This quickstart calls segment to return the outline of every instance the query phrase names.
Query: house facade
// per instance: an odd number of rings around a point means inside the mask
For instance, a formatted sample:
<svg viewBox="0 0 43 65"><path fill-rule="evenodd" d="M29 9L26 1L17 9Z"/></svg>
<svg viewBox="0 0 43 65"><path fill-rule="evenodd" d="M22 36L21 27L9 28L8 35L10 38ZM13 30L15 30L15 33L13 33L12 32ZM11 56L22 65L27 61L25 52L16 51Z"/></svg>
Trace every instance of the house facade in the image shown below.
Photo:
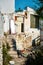
<svg viewBox="0 0 43 65"><path fill-rule="evenodd" d="M31 8L27 7L27 9L20 12L21 11L15 12L12 14L13 13L9 14L3 14L4 16L4 32L8 34L15 34L15 33L19 34L23 33L28 34L32 36L32 40L38 37L39 36L40 36L39 22L39 18L37 13L36 12L36 11ZM36 33L36 31L37 31L37 32Z"/></svg>
<svg viewBox="0 0 43 65"><path fill-rule="evenodd" d="M39 36L40 36L39 23L39 19L38 14L35 12L36 11L28 7L26 8L28 9L21 12L15 12L15 19L16 29L17 33L29 33L27 34L32 35L32 39L34 39ZM36 33L36 31L37 31L37 32Z"/></svg>

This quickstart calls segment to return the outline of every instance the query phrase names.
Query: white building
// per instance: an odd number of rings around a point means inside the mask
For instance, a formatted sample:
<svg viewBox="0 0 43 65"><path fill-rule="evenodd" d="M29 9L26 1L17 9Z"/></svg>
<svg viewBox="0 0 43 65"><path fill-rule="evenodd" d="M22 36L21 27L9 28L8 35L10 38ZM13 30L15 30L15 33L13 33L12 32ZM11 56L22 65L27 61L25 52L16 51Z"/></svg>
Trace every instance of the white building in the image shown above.
<svg viewBox="0 0 43 65"><path fill-rule="evenodd" d="M15 8L14 10L15 6L14 3L15 5L15 0L0 0L0 8L2 13L10 13L14 12Z"/></svg>
<svg viewBox="0 0 43 65"><path fill-rule="evenodd" d="M15 9L15 5L13 4L15 4L15 0L1 0L0 3L0 9L2 14L3 14L4 25L3 29L4 27L4 32L7 32L8 34L9 30L9 24L10 26L9 18L9 14L11 14L15 11L14 7Z"/></svg>
<svg viewBox="0 0 43 65"><path fill-rule="evenodd" d="M17 25L16 29L17 33L23 33L21 32L28 33L30 34L28 35L32 35L32 39L34 39L38 37L39 36L40 36L39 23L39 21L38 14L35 12L36 11L31 8L27 7L27 10L25 10L21 12L16 12L15 15L15 24ZM36 31L37 31L37 32L36 33Z"/></svg>
<svg viewBox="0 0 43 65"><path fill-rule="evenodd" d="M13 15L7 14L3 14L4 20L4 33L9 34L15 34L15 24L13 19Z"/></svg>
<svg viewBox="0 0 43 65"><path fill-rule="evenodd" d="M9 19L7 15L2 16L4 17L4 32L8 33L9 29Z"/></svg>
<svg viewBox="0 0 43 65"><path fill-rule="evenodd" d="M36 11L31 8L27 7L27 10L25 10L21 12L20 11L16 12L15 13L10 15L8 14L4 15L5 20L7 20L7 22L5 21L4 26L4 30L5 34L6 32L12 34L19 33L17 34L23 33L28 34L32 36L32 40L33 40L39 36L40 36L39 21L39 18L37 13L36 12Z"/></svg>

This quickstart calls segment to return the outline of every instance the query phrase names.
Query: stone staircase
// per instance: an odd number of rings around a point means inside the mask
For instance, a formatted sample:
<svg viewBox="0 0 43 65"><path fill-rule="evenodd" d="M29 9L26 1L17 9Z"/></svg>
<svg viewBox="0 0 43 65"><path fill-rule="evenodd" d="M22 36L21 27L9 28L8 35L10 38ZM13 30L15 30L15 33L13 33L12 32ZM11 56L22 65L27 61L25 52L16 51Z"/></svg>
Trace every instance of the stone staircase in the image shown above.
<svg viewBox="0 0 43 65"><path fill-rule="evenodd" d="M17 39L15 35L8 35L7 38L3 39L6 41L7 39L7 43L10 45L10 49L8 53L10 54L10 57L11 55L13 59L12 59L15 63L15 65L23 65L26 58L23 57L19 58L18 59L17 51L14 50L13 45L14 47L12 39ZM28 40L32 39L31 38L31 37L28 39L28 37L26 37L26 40ZM20 41L20 40L19 39L19 41ZM29 53L30 53L30 52L29 51Z"/></svg>
<svg viewBox="0 0 43 65"><path fill-rule="evenodd" d="M31 45L31 36L25 36L21 34L19 35L8 35L7 38L4 39L6 39L8 44L9 44L10 48L9 52L8 52L13 58L18 56L17 53L18 52L14 50L14 45L15 41L14 41L15 39L17 43L18 41L22 40L23 41L24 47L25 48L29 46ZM19 37L18 38L18 36L19 36ZM28 45L28 43L29 43L29 44ZM26 44L26 47L25 46Z"/></svg>
<svg viewBox="0 0 43 65"><path fill-rule="evenodd" d="M15 36L13 35L9 35L7 38L7 40L10 46L10 50L9 53L13 58L16 57L17 57L17 51L15 51L13 46L15 45L12 43L15 43L11 40L13 39L14 41Z"/></svg>

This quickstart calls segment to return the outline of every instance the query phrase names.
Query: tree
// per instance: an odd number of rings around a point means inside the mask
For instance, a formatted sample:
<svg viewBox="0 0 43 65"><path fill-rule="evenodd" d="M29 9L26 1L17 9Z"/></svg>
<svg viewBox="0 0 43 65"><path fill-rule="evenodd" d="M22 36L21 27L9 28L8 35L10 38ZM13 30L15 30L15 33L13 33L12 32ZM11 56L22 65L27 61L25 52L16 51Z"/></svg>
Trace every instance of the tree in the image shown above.
<svg viewBox="0 0 43 65"><path fill-rule="evenodd" d="M40 4L41 2L41 8L43 5L43 0L39 0Z"/></svg>
<svg viewBox="0 0 43 65"><path fill-rule="evenodd" d="M25 60L25 65L41 65L42 64L43 65L43 53L41 49L36 49L35 53L30 53L32 54L28 55L26 62Z"/></svg>
<svg viewBox="0 0 43 65"><path fill-rule="evenodd" d="M36 11L39 15L40 18L43 19L43 6L41 7L37 10Z"/></svg>
<svg viewBox="0 0 43 65"><path fill-rule="evenodd" d="M41 4L42 2L43 4L43 0L39 0Z"/></svg>

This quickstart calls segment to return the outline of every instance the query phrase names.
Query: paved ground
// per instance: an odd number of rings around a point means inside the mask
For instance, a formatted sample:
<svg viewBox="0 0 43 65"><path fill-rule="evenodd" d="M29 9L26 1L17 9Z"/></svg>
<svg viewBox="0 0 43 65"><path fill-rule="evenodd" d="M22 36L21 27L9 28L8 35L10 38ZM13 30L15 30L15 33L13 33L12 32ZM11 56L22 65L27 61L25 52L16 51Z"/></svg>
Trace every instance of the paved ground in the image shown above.
<svg viewBox="0 0 43 65"><path fill-rule="evenodd" d="M10 50L9 54L14 58L12 59L15 63L15 65L24 65L26 58L24 57L20 57L19 59L16 51L12 51L12 53Z"/></svg>
<svg viewBox="0 0 43 65"><path fill-rule="evenodd" d="M15 61L15 65L24 65L24 64L26 60L26 55L30 54L31 53L30 48L29 49L24 51L25 55L24 53L25 57L22 57L18 58L17 51L11 51L13 50L9 51L9 53L13 58L14 63Z"/></svg>
<svg viewBox="0 0 43 65"><path fill-rule="evenodd" d="M4 40L3 42L4 42L5 45L6 45L6 40L10 46L11 47L8 53L14 58L12 59L15 62L15 65L24 65L26 58L22 57L21 58L18 58L18 56L17 56L17 51L14 51L14 48L13 48L14 45L13 45L14 41L11 40L13 39L13 36L10 35L10 36L8 36L7 38L6 37L3 39ZM29 49L28 51L25 51L26 54L29 52L30 53ZM12 42L13 42L13 43ZM30 49L30 48L29 48Z"/></svg>
<svg viewBox="0 0 43 65"><path fill-rule="evenodd" d="M19 57L15 58L14 57L15 65L24 65L26 58L20 57L22 58L17 58Z"/></svg>

